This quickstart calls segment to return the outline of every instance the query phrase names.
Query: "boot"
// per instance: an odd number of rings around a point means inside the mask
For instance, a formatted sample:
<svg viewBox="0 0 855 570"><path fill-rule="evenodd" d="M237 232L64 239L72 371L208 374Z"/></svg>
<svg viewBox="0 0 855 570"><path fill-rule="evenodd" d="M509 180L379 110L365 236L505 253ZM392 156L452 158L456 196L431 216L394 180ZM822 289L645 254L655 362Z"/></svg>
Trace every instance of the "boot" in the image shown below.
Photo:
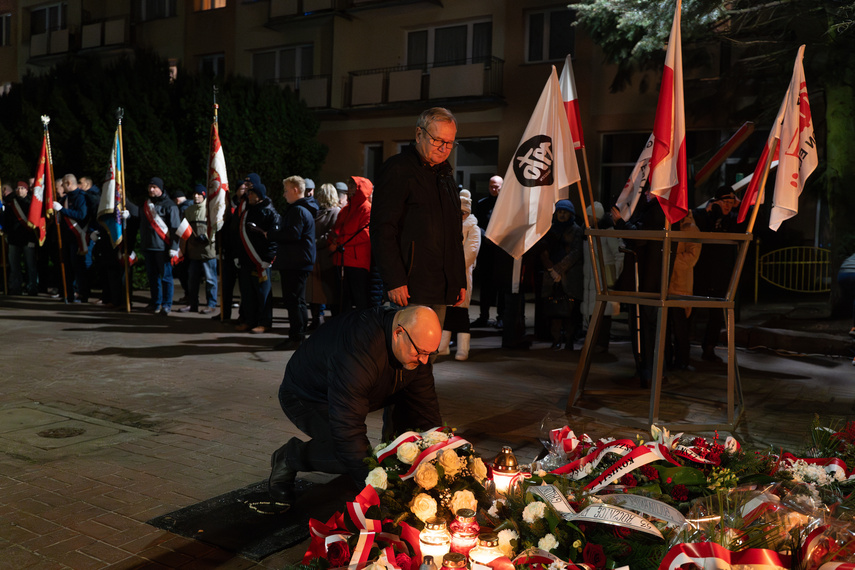
<svg viewBox="0 0 855 570"><path fill-rule="evenodd" d="M468 359L470 344L470 340L471 336L470 333L464 333L460 332L462 333L458 333L458 344L455 356L455 359L460 361Z"/></svg>
<svg viewBox="0 0 855 570"><path fill-rule="evenodd" d="M451 338L451 331L442 330L441 341L438 350L438 355L446 355L450 354L449 346Z"/></svg>

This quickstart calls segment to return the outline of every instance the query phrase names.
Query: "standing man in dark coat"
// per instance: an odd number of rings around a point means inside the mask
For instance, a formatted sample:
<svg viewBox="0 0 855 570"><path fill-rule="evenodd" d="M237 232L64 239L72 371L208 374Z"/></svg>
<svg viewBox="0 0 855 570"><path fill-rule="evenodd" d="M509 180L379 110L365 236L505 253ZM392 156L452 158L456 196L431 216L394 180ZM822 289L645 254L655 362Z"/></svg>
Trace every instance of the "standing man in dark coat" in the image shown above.
<svg viewBox="0 0 855 570"><path fill-rule="evenodd" d="M66 193L54 202L53 208L60 217L60 227L62 242L62 253L66 266L66 285L67 303L79 302L87 302L90 294L88 276L86 270L85 260L88 249L88 229L89 212L84 192L79 188L76 176L72 174L66 174L62 179L61 183ZM77 291L77 297L75 297L75 286Z"/></svg>
<svg viewBox="0 0 855 570"><path fill-rule="evenodd" d="M417 122L414 143L386 161L379 172L371 210L370 229L373 259L383 281L390 301L400 307L412 303L427 305L433 308L442 323L447 305L460 305L465 299L466 283L459 195L452 168L447 160L455 143L457 124L453 115L445 108L431 108L422 113Z"/></svg>
<svg viewBox="0 0 855 570"><path fill-rule="evenodd" d="M283 180L283 195L289 207L283 216L277 239L278 247L276 267L280 272L283 297L288 314L289 324L288 340L276 345L276 350L295 350L305 338L308 322L308 311L306 301L306 284L315 262L316 255L314 218L319 208L315 199L311 196L306 196L306 182L301 176L292 176Z"/></svg>
<svg viewBox="0 0 855 570"><path fill-rule="evenodd" d="M428 429L442 424L429 357L439 349L441 327L435 313L428 307L412 305L404 309L377 307L342 314L324 324L302 344L289 361L279 391L279 400L283 410L296 427L313 439L307 441L294 437L271 455L270 498L291 505L295 499L294 484L297 472L316 471L350 475L359 488L363 487L368 470L363 460L371 450L365 420L369 413L386 407L383 432L390 435L403 428ZM396 403L394 415L387 407Z"/></svg>
<svg viewBox="0 0 855 570"><path fill-rule="evenodd" d="M140 232L140 246L143 251L150 290L151 300L145 311L166 316L171 310L173 301L174 285L172 269L178 259L179 251L179 241L175 234L180 222L177 205L164 193L164 183L161 177L152 177L148 186L149 199L145 203L142 209Z"/></svg>

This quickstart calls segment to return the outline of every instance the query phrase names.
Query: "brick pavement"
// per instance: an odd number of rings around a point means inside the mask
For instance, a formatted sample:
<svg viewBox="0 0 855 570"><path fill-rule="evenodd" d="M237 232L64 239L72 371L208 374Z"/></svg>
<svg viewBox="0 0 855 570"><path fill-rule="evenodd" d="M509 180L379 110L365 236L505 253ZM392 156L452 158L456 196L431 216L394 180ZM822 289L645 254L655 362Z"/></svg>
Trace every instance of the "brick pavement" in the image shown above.
<svg viewBox="0 0 855 570"><path fill-rule="evenodd" d="M286 329L283 312L277 308L273 334L245 335L201 315L154 316L138 312L112 312L86 305L65 305L46 298L0 298L0 334L3 344L0 384L0 568L279 568L302 557L304 544L255 563L219 549L147 526L146 520L267 478L270 452L297 432L280 411L275 393L289 354L270 350ZM441 358L436 365L437 387L445 420L467 437L486 458L495 454L503 444L512 445L521 461L531 461L540 449L537 437L544 416L595 436L636 434L638 430L619 426L620 422L563 416L575 362L573 353L550 351L547 343L537 343L527 352L501 351L497 332L477 329L473 335L471 359L465 363ZM747 411L735 434L746 444L759 447L799 443L815 412L840 419L853 416L852 366L843 358L785 356L739 351ZM627 343L613 344L614 361L593 364L588 386L609 387L627 391L617 397L585 396L582 403L589 408L646 417L649 399L627 381L633 369ZM722 384L723 367L699 366L695 374L671 374L665 389L685 393L699 387L715 393ZM663 396L662 418L677 422L721 415L721 407ZM74 433L82 424L87 433L63 439L38 438L38 432ZM369 418L369 436L376 441L381 428L378 413ZM322 483L330 477L308 473L304 478ZM26 434L26 422L39 424Z"/></svg>

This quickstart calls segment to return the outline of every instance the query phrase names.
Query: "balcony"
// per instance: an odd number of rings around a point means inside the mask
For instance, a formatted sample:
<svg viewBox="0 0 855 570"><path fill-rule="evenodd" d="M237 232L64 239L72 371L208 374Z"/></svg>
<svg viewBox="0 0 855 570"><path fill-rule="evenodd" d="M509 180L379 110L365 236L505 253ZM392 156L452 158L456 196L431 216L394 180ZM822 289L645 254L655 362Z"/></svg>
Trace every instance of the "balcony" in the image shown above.
<svg viewBox="0 0 855 570"><path fill-rule="evenodd" d="M126 22L124 18L101 21L84 24L81 28L81 50L102 48L103 47L111 47L124 45L127 41L126 26Z"/></svg>
<svg viewBox="0 0 855 570"><path fill-rule="evenodd" d="M336 0L270 0L269 16L269 20L274 23L282 20L300 16L311 15L318 13L332 12L336 7Z"/></svg>
<svg viewBox="0 0 855 570"><path fill-rule="evenodd" d="M427 68L423 67L414 68L405 66L349 72L346 88L346 106L352 108L393 106L409 102L454 100L458 102L494 100L503 99L502 82L503 60L494 57L484 59L449 62Z"/></svg>
<svg viewBox="0 0 855 570"><path fill-rule="evenodd" d="M283 89L288 88L295 92L301 100L305 102L308 108L313 109L326 109L330 107L330 75L319 75L315 76L308 76L277 80L274 82Z"/></svg>
<svg viewBox="0 0 855 570"><path fill-rule="evenodd" d="M30 58L52 55L63 54L69 51L69 29L64 29L32 35L30 39Z"/></svg>

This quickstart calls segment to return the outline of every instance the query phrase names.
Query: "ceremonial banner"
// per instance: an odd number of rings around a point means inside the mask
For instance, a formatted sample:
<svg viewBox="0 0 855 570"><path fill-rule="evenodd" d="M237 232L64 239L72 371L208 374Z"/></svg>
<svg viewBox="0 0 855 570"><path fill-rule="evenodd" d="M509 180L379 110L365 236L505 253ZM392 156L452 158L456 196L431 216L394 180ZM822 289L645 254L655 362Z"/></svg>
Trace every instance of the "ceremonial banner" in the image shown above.
<svg viewBox="0 0 855 570"><path fill-rule="evenodd" d="M622 191L617 200L616 205L620 211L623 220L629 220L638 202L642 190L647 184L650 172L649 165L652 154L654 143L654 135L651 134L634 167Z"/></svg>
<svg viewBox="0 0 855 570"><path fill-rule="evenodd" d="M564 105L570 127L574 149L584 148L584 144L579 105L572 66L571 56L568 54L565 59L565 63L559 81Z"/></svg>
<svg viewBox="0 0 855 570"><path fill-rule="evenodd" d="M543 90L535 110L516 150L505 175L505 184L498 198L485 235L517 260L544 235L551 226L555 201L568 198L570 185L580 180L570 129L564 108L556 70L553 65L550 77Z"/></svg>
<svg viewBox="0 0 855 570"><path fill-rule="evenodd" d="M211 127L207 193L207 204L208 236L209 240L213 240L215 232L220 230L223 226L225 210L228 199L229 187L224 155L218 132L218 122L215 117Z"/></svg>
<svg viewBox="0 0 855 570"><path fill-rule="evenodd" d="M119 131L118 127L114 135L114 141L107 173L103 186L96 218L109 234L111 242L114 248L122 242L122 194L121 179L122 152Z"/></svg>
<svg viewBox="0 0 855 570"><path fill-rule="evenodd" d="M44 244L46 233L46 226L45 205L47 205L47 209L52 211L53 196L54 196L52 175L50 177L47 166L48 149L47 133L45 133L38 165L33 187L33 193L28 214L28 225L36 231L38 236L40 246ZM47 188L47 195L44 194Z"/></svg>
<svg viewBox="0 0 855 570"><path fill-rule="evenodd" d="M681 0L677 0L677 4L675 12L668 46L654 125L654 143L650 165L650 185L652 194L656 195L669 222L674 224L684 217L688 210L686 149L685 144L685 119L680 26Z"/></svg>

